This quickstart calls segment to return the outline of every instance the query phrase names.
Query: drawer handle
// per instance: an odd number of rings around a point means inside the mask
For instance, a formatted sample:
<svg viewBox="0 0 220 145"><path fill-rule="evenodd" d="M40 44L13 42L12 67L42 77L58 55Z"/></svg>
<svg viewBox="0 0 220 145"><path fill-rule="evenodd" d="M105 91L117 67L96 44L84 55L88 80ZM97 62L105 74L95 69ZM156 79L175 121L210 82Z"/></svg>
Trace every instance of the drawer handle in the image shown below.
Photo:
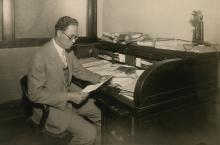
<svg viewBox="0 0 220 145"><path fill-rule="evenodd" d="M116 140L120 141L124 141L123 137L121 135L117 134L115 130L113 130L112 129L111 134Z"/></svg>

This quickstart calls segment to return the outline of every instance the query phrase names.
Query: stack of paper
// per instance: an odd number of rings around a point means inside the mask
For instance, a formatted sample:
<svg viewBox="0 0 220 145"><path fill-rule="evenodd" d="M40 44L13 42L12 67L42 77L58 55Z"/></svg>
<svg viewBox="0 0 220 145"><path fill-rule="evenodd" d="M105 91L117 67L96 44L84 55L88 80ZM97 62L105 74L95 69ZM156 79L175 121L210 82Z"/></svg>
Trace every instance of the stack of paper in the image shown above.
<svg viewBox="0 0 220 145"><path fill-rule="evenodd" d="M169 40L167 41L156 41L155 44L155 48L166 49L173 50L171 49L175 50L177 45L177 44L176 40Z"/></svg>
<svg viewBox="0 0 220 145"><path fill-rule="evenodd" d="M154 47L154 41L150 40L145 40L147 41L139 41L138 40L137 45L142 46L147 46Z"/></svg>
<svg viewBox="0 0 220 145"><path fill-rule="evenodd" d="M98 66L105 65L103 64L108 64L109 62L105 60L100 60L96 61L92 61L87 63L82 64L82 66L86 68Z"/></svg>
<svg viewBox="0 0 220 145"><path fill-rule="evenodd" d="M130 99L132 99L137 80L138 80L139 76L145 71L143 70L137 69L131 66L127 65L117 64L113 64L108 61L102 61L104 60L100 61L90 62L86 64L83 65L87 67L87 69L93 72L97 73L101 75L111 75L112 77L110 84L115 84L121 90L119 94L126 96ZM96 89L102 85L102 83L100 84L93 85L87 86L84 90L83 88L83 92L87 92L88 93L95 90ZM133 73L128 73L123 70L132 70L130 69L134 69L135 70L131 72ZM121 68L126 68L124 69Z"/></svg>
<svg viewBox="0 0 220 145"><path fill-rule="evenodd" d="M192 44L192 42L187 41L179 39L175 39L171 40L166 40L160 41L156 41L155 46L155 48L162 49L173 50L182 51L186 51L184 47L184 45Z"/></svg>

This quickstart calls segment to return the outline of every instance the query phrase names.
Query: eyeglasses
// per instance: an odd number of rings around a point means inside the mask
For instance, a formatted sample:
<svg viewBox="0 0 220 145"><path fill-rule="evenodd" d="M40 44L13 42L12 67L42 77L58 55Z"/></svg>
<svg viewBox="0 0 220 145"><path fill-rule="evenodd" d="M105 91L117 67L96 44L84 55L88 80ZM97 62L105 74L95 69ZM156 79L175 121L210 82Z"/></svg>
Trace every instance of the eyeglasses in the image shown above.
<svg viewBox="0 0 220 145"><path fill-rule="evenodd" d="M78 35L74 35L74 33L71 37L66 34L63 32L62 33L71 40L74 40L72 39L77 40L78 39Z"/></svg>

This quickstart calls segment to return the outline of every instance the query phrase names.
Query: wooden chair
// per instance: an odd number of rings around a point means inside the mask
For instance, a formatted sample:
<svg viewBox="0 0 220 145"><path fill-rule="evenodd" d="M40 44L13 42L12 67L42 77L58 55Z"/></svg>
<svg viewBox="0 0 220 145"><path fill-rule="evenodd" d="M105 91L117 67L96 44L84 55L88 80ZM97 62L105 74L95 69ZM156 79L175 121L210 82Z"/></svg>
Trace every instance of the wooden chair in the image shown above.
<svg viewBox="0 0 220 145"><path fill-rule="evenodd" d="M42 131L44 129L46 121L48 117L49 113L49 106L45 104L37 103L32 102L28 97L28 90L27 75L25 75L25 76L21 78L20 82L22 90L22 99L21 104L27 117L30 117L31 116L33 112L33 108L37 108L41 109L43 113L42 117L40 121L39 127Z"/></svg>
<svg viewBox="0 0 220 145"><path fill-rule="evenodd" d="M45 130L45 124L49 115L50 112L49 105L38 103L32 102L28 97L28 86L27 75L26 75L21 78L20 82L22 90L22 95L21 106L22 106L25 113L27 117L29 117L33 114L33 110L34 108L38 108L42 110L43 114L39 124L38 127L39 128L42 133L43 131L43 133L53 137L66 138L70 138L66 136L71 136L71 134L67 131L64 132L59 134L53 134Z"/></svg>

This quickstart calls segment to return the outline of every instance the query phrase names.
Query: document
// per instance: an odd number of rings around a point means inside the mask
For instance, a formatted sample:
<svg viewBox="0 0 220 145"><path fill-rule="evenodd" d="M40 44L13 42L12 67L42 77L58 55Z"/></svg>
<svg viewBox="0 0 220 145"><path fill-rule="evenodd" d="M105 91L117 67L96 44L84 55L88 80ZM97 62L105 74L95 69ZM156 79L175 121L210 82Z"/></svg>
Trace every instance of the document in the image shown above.
<svg viewBox="0 0 220 145"><path fill-rule="evenodd" d="M98 83L99 84L90 85L86 86L82 91L82 92L87 93L89 93L97 89L105 83L113 77L111 76L110 75L107 79L102 82Z"/></svg>
<svg viewBox="0 0 220 145"><path fill-rule="evenodd" d="M108 61L104 60L100 60L96 61L92 61L81 65L86 68L93 67L99 67L108 63Z"/></svg>

